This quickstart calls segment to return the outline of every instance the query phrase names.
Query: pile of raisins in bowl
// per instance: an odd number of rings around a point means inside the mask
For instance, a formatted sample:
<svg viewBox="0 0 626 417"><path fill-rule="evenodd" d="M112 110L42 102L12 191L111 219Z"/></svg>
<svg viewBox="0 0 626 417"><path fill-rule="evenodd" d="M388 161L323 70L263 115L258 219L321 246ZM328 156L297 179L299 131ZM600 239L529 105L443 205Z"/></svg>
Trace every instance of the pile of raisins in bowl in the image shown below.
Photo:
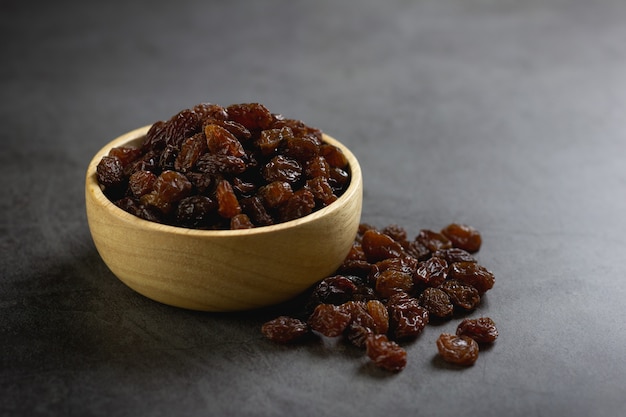
<svg viewBox="0 0 626 417"><path fill-rule="evenodd" d="M494 274L478 263L473 254L480 249L483 239L477 230L468 225L453 223L438 231L424 229L412 240L408 239L406 230L396 225L390 225L380 230L368 224L361 224L350 252L335 274L320 281L304 296L302 304L292 314L280 316L263 324L261 330L265 337L275 342L285 344L307 341L313 337L342 338L350 344L362 349L375 365L385 370L397 372L407 365L407 353L403 345L417 338L428 323L440 322L469 314L480 304L482 296L494 286ZM442 333L437 342L438 353L444 361L459 365L472 365L478 357L479 345L493 343L499 334L494 323L488 316L475 319L465 318L458 326L455 334Z"/></svg>
<svg viewBox="0 0 626 417"><path fill-rule="evenodd" d="M158 121L149 128L141 147L115 147L97 164L96 175L105 195L119 207L130 213L147 220L187 228L216 230L231 229L244 229L280 223L303 217L332 203L346 191L350 181L350 172L347 159L339 148L323 141L322 132L299 121L271 113L266 107L258 103L234 104L226 107L204 103L181 111L166 121Z"/></svg>

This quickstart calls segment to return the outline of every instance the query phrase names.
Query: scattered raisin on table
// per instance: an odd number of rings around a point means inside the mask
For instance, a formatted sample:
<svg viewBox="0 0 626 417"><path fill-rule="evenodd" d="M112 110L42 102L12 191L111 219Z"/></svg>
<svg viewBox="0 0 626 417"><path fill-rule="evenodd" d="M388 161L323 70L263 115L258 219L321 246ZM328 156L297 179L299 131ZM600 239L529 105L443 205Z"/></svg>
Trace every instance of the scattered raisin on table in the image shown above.
<svg viewBox="0 0 626 417"><path fill-rule="evenodd" d="M201 103L177 113L167 120L155 122L149 129L140 147L116 147L100 160L96 168L96 177L106 196L122 209L144 219L187 228L210 229L248 228L272 225L303 217L336 201L346 190L350 181L350 172L347 159L338 147L324 142L322 132L299 121L271 113L266 107L258 103L233 104L226 107L208 103ZM180 203L190 196L205 197L218 203L217 215L203 216L201 221L191 220L184 213L196 213L188 203L179 208Z"/></svg>
<svg viewBox="0 0 626 417"><path fill-rule="evenodd" d="M479 264L477 259L467 250L456 246L458 242L447 238L441 233L424 229L413 239L399 225L390 225L381 229L361 223L351 249L343 263L335 273L313 285L304 297L299 310L293 313L299 321L307 324L308 334L318 337L344 338L350 345L362 350L375 366L397 373L407 365L407 350L401 345L416 340L432 320L444 321L472 312L479 306L482 297L495 283L494 275ZM436 343L441 356L447 361L463 365L472 365L478 356L478 344L492 343L499 334L491 318L482 317L477 319L465 319L457 326L456 334L442 334ZM283 332L288 340L290 331L288 326ZM281 327L275 327L277 332L283 331Z"/></svg>
<svg viewBox="0 0 626 417"><path fill-rule="evenodd" d="M437 348L440 356L447 362L467 366L473 365L477 360L479 353L479 346L475 340L465 335L458 336L453 334L444 333L439 336L436 342Z"/></svg>
<svg viewBox="0 0 626 417"><path fill-rule="evenodd" d="M309 333L309 326L304 322L295 318L284 316L280 316L263 324L261 331L266 338L278 343L290 343L302 338Z"/></svg>
<svg viewBox="0 0 626 417"><path fill-rule="evenodd" d="M498 331L494 322L490 317L481 317L474 319L463 319L456 329L456 334L460 336L467 336L473 339L480 344L492 343L498 338Z"/></svg>

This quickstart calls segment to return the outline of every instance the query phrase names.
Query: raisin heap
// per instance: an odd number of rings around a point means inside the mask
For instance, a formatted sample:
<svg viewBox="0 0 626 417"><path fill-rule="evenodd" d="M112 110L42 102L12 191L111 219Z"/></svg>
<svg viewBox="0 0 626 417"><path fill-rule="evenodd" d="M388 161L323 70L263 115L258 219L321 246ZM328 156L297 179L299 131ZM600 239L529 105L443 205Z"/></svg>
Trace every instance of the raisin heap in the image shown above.
<svg viewBox="0 0 626 417"><path fill-rule="evenodd" d="M280 223L303 217L334 202L346 189L350 181L350 172L347 159L340 149L323 141L322 132L299 121L271 113L265 106L257 103L234 104L226 107L204 103L181 111L166 121L158 121L151 126L140 148L124 147L113 148L97 165L97 178L108 198L124 210L146 220L188 228L205 229L243 229Z"/></svg>
<svg viewBox="0 0 626 417"><path fill-rule="evenodd" d="M485 293L494 286L494 274L479 264L473 254L479 250L483 239L476 229L463 224L453 223L438 231L424 229L412 240L408 239L406 230L396 225L390 225L380 230L368 224L361 224L350 252L335 274L317 283L305 297L305 301L299 310L290 315L282 315L263 324L261 330L265 337L277 343L291 343L306 340L305 336L328 337L341 337L354 346L364 349L365 353L376 366L394 372L402 370L407 364L407 353L402 345L417 338L429 322L453 319L455 315L465 315L476 309ZM466 319L461 322L455 335L442 334L437 342L438 353L445 361L461 365L472 365L478 357L479 344L492 343L499 334L492 319L484 317L477 319Z"/></svg>

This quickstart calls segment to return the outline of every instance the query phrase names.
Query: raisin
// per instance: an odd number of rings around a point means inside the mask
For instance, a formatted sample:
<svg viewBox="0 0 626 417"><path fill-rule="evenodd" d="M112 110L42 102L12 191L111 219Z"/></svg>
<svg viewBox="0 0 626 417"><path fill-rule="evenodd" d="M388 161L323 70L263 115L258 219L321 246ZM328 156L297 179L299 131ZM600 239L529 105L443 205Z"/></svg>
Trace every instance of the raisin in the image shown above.
<svg viewBox="0 0 626 417"><path fill-rule="evenodd" d="M437 348L440 356L447 362L459 365L468 366L473 365L477 360L479 352L479 347L476 341L469 337L465 336L459 336L452 334L442 333L436 341Z"/></svg>
<svg viewBox="0 0 626 417"><path fill-rule="evenodd" d="M231 218L230 227L231 230L245 229L249 229L254 227L254 226L250 219L247 215L242 213L243 214L238 214L234 216Z"/></svg>
<svg viewBox="0 0 626 417"><path fill-rule="evenodd" d="M177 158L178 152L178 147L173 145L167 145L161 154L158 161L158 165L161 170L175 170L175 162Z"/></svg>
<svg viewBox="0 0 626 417"><path fill-rule="evenodd" d="M313 195L308 189L301 189L293 193L293 194L287 201L287 202L279 207L279 217L281 222L284 222L300 218L312 213L315 207L315 200Z"/></svg>
<svg viewBox="0 0 626 417"><path fill-rule="evenodd" d="M280 129L273 129L263 130L260 135L259 139L256 141L256 145L264 156L268 156L276 153L279 147L282 143L290 138L293 138L293 134L290 128L284 127Z"/></svg>
<svg viewBox="0 0 626 417"><path fill-rule="evenodd" d="M306 136L302 137L295 137L292 135L287 137L284 143L285 147L284 151L284 155L291 157L301 162L305 162L318 155L320 151L320 147L317 140L315 138Z"/></svg>
<svg viewBox="0 0 626 417"><path fill-rule="evenodd" d="M476 258L475 258L468 252L462 249L458 248L450 248L446 249L441 249L436 251L432 256L435 257L445 259L449 265L456 262L477 262Z"/></svg>
<svg viewBox="0 0 626 417"><path fill-rule="evenodd" d="M379 273L388 270L394 270L402 272L411 276L413 276L415 273L419 264L415 258L408 256L404 256L396 258L388 258L378 262L375 264Z"/></svg>
<svg viewBox="0 0 626 417"><path fill-rule="evenodd" d="M262 130L271 128L274 121L274 117L266 107L258 103L243 103L241 104L234 104L227 107L226 109L229 119L238 123L251 130Z"/></svg>
<svg viewBox="0 0 626 417"><path fill-rule="evenodd" d="M214 124L210 124L205 127L204 132L206 136L207 145L210 152L215 155L227 155L240 158L245 155L245 152L243 146L235 136L227 130L220 126Z"/></svg>
<svg viewBox="0 0 626 417"><path fill-rule="evenodd" d="M228 116L227 112L223 107L216 104L208 103L201 103L194 106L191 110L196 114L199 121L202 126L208 121L221 120L226 120Z"/></svg>
<svg viewBox="0 0 626 417"><path fill-rule="evenodd" d="M367 337L366 342L366 354L376 366L389 371L398 372L405 368L407 363L407 353L403 348L393 341L389 340L387 336L383 334L372 334Z"/></svg>
<svg viewBox="0 0 626 417"><path fill-rule="evenodd" d="M480 295L477 289L471 286L463 284L455 280L447 280L439 288L447 293L453 305L465 310L472 310L476 308L480 302Z"/></svg>
<svg viewBox="0 0 626 417"><path fill-rule="evenodd" d="M217 208L217 203L207 196L195 195L182 199L178 204L176 212L176 219L177 223L184 227L193 228L204 228L209 226Z"/></svg>
<svg viewBox="0 0 626 417"><path fill-rule="evenodd" d="M419 303L428 310L430 316L441 318L448 318L452 316L453 312L453 305L447 293L438 288L426 288L419 297Z"/></svg>
<svg viewBox="0 0 626 417"><path fill-rule="evenodd" d="M154 190L158 196L159 200L167 203L171 203L179 201L190 194L192 190L192 185L185 175L175 171L169 171L169 170L161 173L157 178L154 184Z"/></svg>
<svg viewBox="0 0 626 417"><path fill-rule="evenodd" d="M294 183L299 180L302 174L302 166L295 160L282 155L278 155L273 158L264 166L262 174L264 179L268 182L279 181Z"/></svg>
<svg viewBox="0 0 626 417"><path fill-rule="evenodd" d="M214 175L219 174L228 174L235 175L243 173L246 169L246 165L243 159L241 158L230 155L222 155L220 154L216 155L207 153L201 156L197 162L197 170L201 172Z"/></svg>
<svg viewBox="0 0 626 417"><path fill-rule="evenodd" d="M448 273L448 264L444 259L433 257L425 261L420 262L414 275L415 283L422 286L431 287L436 287L442 284L446 280Z"/></svg>
<svg viewBox="0 0 626 417"><path fill-rule="evenodd" d="M106 187L117 187L123 185L125 181L125 177L123 167L119 159L114 156L104 156L99 162L96 168L96 172L99 183Z"/></svg>
<svg viewBox="0 0 626 417"><path fill-rule="evenodd" d="M214 181L213 177L209 174L204 173L200 172L189 172L185 174L195 189L199 194L206 194L210 190L212 185Z"/></svg>
<svg viewBox="0 0 626 417"><path fill-rule="evenodd" d="M320 145L319 154L323 156L331 167L336 168L344 168L348 166L348 161L346 157L341 150L337 147L333 145L329 144Z"/></svg>
<svg viewBox="0 0 626 417"><path fill-rule="evenodd" d="M452 247L450 240L442 234L431 230L426 229L422 229L419 233L415 240L425 246L430 252L434 252L440 249L446 249Z"/></svg>
<svg viewBox="0 0 626 417"><path fill-rule="evenodd" d="M240 204L242 208L243 212L245 212L253 222L253 223L257 225L264 226L274 224L274 221L271 216L267 211L265 207L261 201L259 197L254 196L241 199Z"/></svg>
<svg viewBox="0 0 626 417"><path fill-rule="evenodd" d="M129 147L118 147L112 148L109 152L109 156L117 157L121 164L124 169L140 157L142 153L141 149Z"/></svg>
<svg viewBox="0 0 626 417"><path fill-rule="evenodd" d="M232 184L233 188L239 196L243 196L248 197L252 196L257 189L257 186L252 182L248 182L238 177L233 177Z"/></svg>
<svg viewBox="0 0 626 417"><path fill-rule="evenodd" d="M390 323L390 329L394 338L398 340L416 337L422 332L429 320L428 310L419 305L419 300L409 296L405 293L396 293L389 298L387 305Z"/></svg>
<svg viewBox="0 0 626 417"><path fill-rule="evenodd" d="M241 213L241 207L232 187L230 183L226 180L222 180L218 182L215 193L218 205L218 212L221 217L229 219Z"/></svg>
<svg viewBox="0 0 626 417"><path fill-rule="evenodd" d="M152 191L157 178L152 172L139 170L135 172L130 176L129 181L129 188L133 195L138 198Z"/></svg>
<svg viewBox="0 0 626 417"><path fill-rule="evenodd" d="M396 224L391 224L382 229L381 232L389 236L393 239L399 243L404 247L408 243L407 234L406 230Z"/></svg>
<svg viewBox="0 0 626 417"><path fill-rule="evenodd" d="M274 181L263 187L259 190L258 195L262 200L268 208L274 208L287 202L293 195L293 191L291 186L289 183L281 181Z"/></svg>
<svg viewBox="0 0 626 417"><path fill-rule="evenodd" d="M339 306L342 310L350 315L350 322L346 330L346 337L352 344L358 347L364 347L367 336L373 333L373 329L375 325L374 320L370 315L367 310L365 303L361 301L349 301Z"/></svg>
<svg viewBox="0 0 626 417"><path fill-rule="evenodd" d="M470 253L474 253L478 251L482 243L482 238L480 233L474 228L467 225L455 223L451 223L440 231L450 240L453 247L463 249Z"/></svg>
<svg viewBox="0 0 626 417"><path fill-rule="evenodd" d="M354 281L343 275L335 275L324 279L315 285L308 301L309 305L313 307L320 303L339 305L351 300L353 295L357 290L357 286Z"/></svg>
<svg viewBox="0 0 626 417"><path fill-rule="evenodd" d="M363 235L361 243L367 259L371 264L388 258L396 258L402 256L403 252L401 245L390 237L376 230L371 229L366 231Z"/></svg>
<svg viewBox="0 0 626 417"><path fill-rule="evenodd" d="M310 190L316 200L320 202L324 206L328 205L335 201L336 201L337 197L325 177L317 177L312 179L311 179L306 182L306 189Z"/></svg>
<svg viewBox="0 0 626 417"><path fill-rule="evenodd" d="M330 178L330 166L326 160L323 156L317 156L310 159L306 162L304 171L307 178L311 178L322 177L327 179Z"/></svg>
<svg viewBox="0 0 626 417"><path fill-rule="evenodd" d="M403 244L403 248L407 254L421 261L428 259L432 255L428 248L417 241L413 241L409 241Z"/></svg>
<svg viewBox="0 0 626 417"><path fill-rule="evenodd" d="M498 338L498 331L494 322L490 317L481 317L476 319L464 319L457 327L456 334L459 336L467 336L473 339L480 344L492 343Z"/></svg>
<svg viewBox="0 0 626 417"><path fill-rule="evenodd" d="M153 150L151 151L159 150L163 149L166 145L166 123L163 121L157 121L150 127L147 133L141 148L144 151Z"/></svg>
<svg viewBox="0 0 626 417"><path fill-rule="evenodd" d="M236 122L227 120L213 120L210 122L205 124L205 128L209 124L214 124L219 126L223 128L229 132L239 140L247 140L252 138L252 133L244 126Z"/></svg>
<svg viewBox="0 0 626 417"><path fill-rule="evenodd" d="M186 172L192 169L201 155L206 151L207 147L205 137L201 134L197 134L184 140L181 146L181 148L174 162L174 167L177 171Z"/></svg>
<svg viewBox="0 0 626 417"><path fill-rule="evenodd" d="M348 172L342 169L338 168L331 168L330 170L329 183L336 191L344 189L347 184L348 184L350 176L349 176Z"/></svg>
<svg viewBox="0 0 626 417"><path fill-rule="evenodd" d="M451 265L450 270L450 277L460 282L476 288L481 295L493 287L495 280L493 273L488 270L480 264L473 262L456 262Z"/></svg>
<svg viewBox="0 0 626 417"><path fill-rule="evenodd" d="M400 292L410 292L413 286L413 279L411 275L403 272L392 269L388 269L377 275L375 286L376 293L382 298L388 298L395 293Z"/></svg>
<svg viewBox="0 0 626 417"><path fill-rule="evenodd" d="M322 132L318 129L308 126L304 122L300 120L284 118L280 115L275 115L274 120L272 124L272 128L281 128L286 127L290 128L295 136L311 136L317 139L321 143L322 136Z"/></svg>
<svg viewBox="0 0 626 417"><path fill-rule="evenodd" d="M198 132L201 126L198 116L193 110L185 109L176 114L165 123L165 130L164 134L168 145L178 148L186 138Z"/></svg>
<svg viewBox="0 0 626 417"><path fill-rule="evenodd" d="M263 324L261 328L262 334L268 339L274 342L283 344L292 343L301 339L309 333L309 328L307 324L299 319L286 316L280 316Z"/></svg>
<svg viewBox="0 0 626 417"><path fill-rule="evenodd" d="M373 321L373 325L372 329L375 333L386 334L389 329L389 317L387 309L381 301L377 300L370 300L366 302L366 308Z"/></svg>
<svg viewBox="0 0 626 417"><path fill-rule="evenodd" d="M307 321L311 329L327 337L336 337L341 335L350 323L351 315L343 310L338 306L331 304L318 304Z"/></svg>

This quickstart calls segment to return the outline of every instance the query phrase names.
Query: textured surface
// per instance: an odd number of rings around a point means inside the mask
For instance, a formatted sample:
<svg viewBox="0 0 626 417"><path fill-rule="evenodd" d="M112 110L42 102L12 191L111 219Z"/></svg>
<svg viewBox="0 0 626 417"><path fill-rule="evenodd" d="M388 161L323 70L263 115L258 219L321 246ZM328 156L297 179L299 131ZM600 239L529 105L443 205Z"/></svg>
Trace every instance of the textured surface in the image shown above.
<svg viewBox="0 0 626 417"><path fill-rule="evenodd" d="M625 313L626 285L626 119L626 3L620 0L578 1L553 0L295 1L180 1L174 2L55 2L3 1L0 7L0 177L2 181L0 204L0 415L52 416L139 415L346 416L379 415L391 410L419 415L619 416L626 410ZM452 369L437 359L435 342L440 332L453 330L458 321L427 328L416 342L408 345L408 368L394 376L370 368L361 353L346 346L322 344L293 348L276 347L260 337L260 324L273 313L205 314L170 308L140 297L112 276L98 256L88 232L83 201L84 172L93 154L114 137L202 101L224 104L255 101L320 128L350 146L362 164L365 185L363 221L382 226L395 221L415 235L420 228L439 228L452 221L467 222L482 231L484 243L478 259L496 274L496 285L474 316L488 315L497 322L501 337L470 369Z"/></svg>

